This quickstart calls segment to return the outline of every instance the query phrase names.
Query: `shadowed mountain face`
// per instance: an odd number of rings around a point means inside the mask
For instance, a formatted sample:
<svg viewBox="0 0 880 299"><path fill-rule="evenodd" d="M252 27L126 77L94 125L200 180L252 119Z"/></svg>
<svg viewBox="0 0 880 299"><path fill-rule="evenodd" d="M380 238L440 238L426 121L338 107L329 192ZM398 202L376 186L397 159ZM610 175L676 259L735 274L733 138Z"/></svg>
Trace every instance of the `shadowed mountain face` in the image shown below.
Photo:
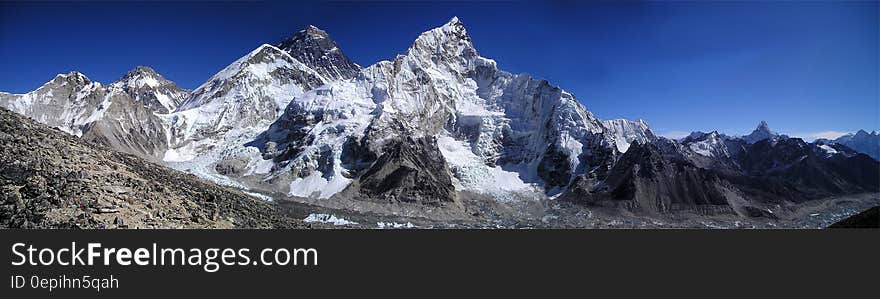
<svg viewBox="0 0 880 299"><path fill-rule="evenodd" d="M150 163L133 156L105 149L0 108L0 213L0 227L7 228L234 228L308 227L299 221L280 216L274 205L235 191L204 182L193 176Z"/></svg>
<svg viewBox="0 0 880 299"><path fill-rule="evenodd" d="M712 148L687 146L696 142L706 142L706 136L690 136L683 146L674 141L660 140L646 144L635 144L617 161L606 180L589 190L589 184L573 185L567 197L579 202L592 204L604 200L631 202L626 207L632 210L652 213L705 206L727 206L745 216L768 216L756 207L787 202L796 203L833 196L872 192L880 192L880 163L863 154L846 153L843 148L831 155L818 144L807 143L797 138L766 138L745 146L734 138L721 142L715 142ZM727 150L728 145L738 146L737 155L730 155ZM707 159L722 162L706 163Z"/></svg>
<svg viewBox="0 0 880 299"><path fill-rule="evenodd" d="M320 73L322 76L331 80L348 79L356 76L360 68L348 58L326 32L314 26L308 26L307 28L298 32L291 37L278 44L279 48L289 53L295 58Z"/></svg>
<svg viewBox="0 0 880 299"><path fill-rule="evenodd" d="M880 160L880 134L876 131L868 132L864 130L859 130L857 133L844 135L832 141L824 140L827 143L833 143L843 145L874 158L876 160Z"/></svg>
<svg viewBox="0 0 880 299"><path fill-rule="evenodd" d="M791 138L774 142L764 140L750 146L739 160L744 170L745 175L779 180L794 185L800 190L820 196L824 194L829 195L859 192L878 192L880 188L880 163L863 154L859 154L852 156L841 154L826 156L816 149L817 145L807 143L800 139Z"/></svg>

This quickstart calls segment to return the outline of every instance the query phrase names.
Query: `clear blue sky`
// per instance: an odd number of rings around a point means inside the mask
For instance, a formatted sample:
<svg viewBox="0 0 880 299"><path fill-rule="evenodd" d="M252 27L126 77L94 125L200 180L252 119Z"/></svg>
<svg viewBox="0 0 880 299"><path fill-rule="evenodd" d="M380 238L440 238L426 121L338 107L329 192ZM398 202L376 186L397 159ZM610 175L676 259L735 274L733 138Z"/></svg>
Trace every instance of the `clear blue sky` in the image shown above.
<svg viewBox="0 0 880 299"><path fill-rule="evenodd" d="M878 2L708 3L691 2L613 3L540 3L518 2L486 3L350 3L282 4L269 2L207 3L4 3L0 3L0 90L20 93L30 91L59 73L77 70L98 81L109 83L137 65L148 65L185 88L194 88L219 70L261 44L277 42L311 23L327 31L356 63L366 66L404 52L419 33L440 25L456 14L464 21L481 55L497 60L501 69L542 77L575 94L589 109L602 118L643 118L659 133L672 135L693 130L716 130L736 134L748 133L763 118L777 131L804 136L826 131L853 131L859 129L880 129L880 81L878 55Z"/></svg>

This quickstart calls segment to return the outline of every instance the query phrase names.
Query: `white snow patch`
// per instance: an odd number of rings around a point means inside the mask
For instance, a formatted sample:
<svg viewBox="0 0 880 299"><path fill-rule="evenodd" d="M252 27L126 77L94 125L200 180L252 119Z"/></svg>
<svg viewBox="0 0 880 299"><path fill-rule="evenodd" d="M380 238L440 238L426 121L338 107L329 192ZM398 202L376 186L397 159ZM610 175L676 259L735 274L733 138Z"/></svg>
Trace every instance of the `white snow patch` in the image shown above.
<svg viewBox="0 0 880 299"><path fill-rule="evenodd" d="M377 222L377 227L380 229L388 229L395 228L393 229L406 228L415 228L417 227L410 222L404 223L406 224L394 222Z"/></svg>
<svg viewBox="0 0 880 299"><path fill-rule="evenodd" d="M253 197L267 201L274 201L274 199L273 198L266 195L254 192L246 191L241 191L244 193Z"/></svg>
<svg viewBox="0 0 880 299"><path fill-rule="evenodd" d="M164 153L163 160L165 162L183 162L191 160L196 156L191 153L182 152L175 149L169 149Z"/></svg>
<svg viewBox="0 0 880 299"><path fill-rule="evenodd" d="M833 155L838 153L839 152L832 147L824 144L817 146L824 151L825 151L826 155L829 156Z"/></svg>
<svg viewBox="0 0 880 299"><path fill-rule="evenodd" d="M323 177L321 173L316 171L304 178L297 178L290 183L290 188L289 195L303 197L311 197L316 193L318 198L325 199L341 191L350 184L352 180L339 175L333 175L329 180Z"/></svg>
<svg viewBox="0 0 880 299"><path fill-rule="evenodd" d="M333 215L329 214L318 214L314 213L307 216L303 221L306 222L311 222L328 223L339 226L359 224L356 222L350 221L343 218L339 218Z"/></svg>
<svg viewBox="0 0 880 299"><path fill-rule="evenodd" d="M453 173L460 184L459 188L495 196L497 199L511 199L513 193L535 191L537 187L532 184L526 183L521 179L518 172L507 171L498 166L490 167L482 163L480 158L473 153L467 145L460 141L448 136L440 136L438 139L438 145L441 153L451 167Z"/></svg>

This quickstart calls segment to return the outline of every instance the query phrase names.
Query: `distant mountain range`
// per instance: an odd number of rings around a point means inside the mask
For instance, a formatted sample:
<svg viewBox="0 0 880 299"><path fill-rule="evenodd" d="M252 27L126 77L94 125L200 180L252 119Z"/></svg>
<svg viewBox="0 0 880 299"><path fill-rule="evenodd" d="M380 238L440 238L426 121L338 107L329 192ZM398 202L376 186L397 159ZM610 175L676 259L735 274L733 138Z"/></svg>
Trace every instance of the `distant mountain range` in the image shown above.
<svg viewBox="0 0 880 299"><path fill-rule="evenodd" d="M833 140L821 139L817 140L818 143L827 144L837 144L846 146L861 153L867 154L877 160L880 160L880 133L873 131L869 133L864 130L860 130L854 134L850 133Z"/></svg>
<svg viewBox="0 0 880 299"><path fill-rule="evenodd" d="M403 214L441 221L494 221L535 218L521 207L531 202L567 202L579 207L600 207L658 217L684 212L777 220L793 205L834 196L880 192L880 135L863 131L833 140L820 140L810 143L773 132L764 121L751 134L736 138L715 132L695 132L680 141L656 136L644 120L599 120L573 95L543 79L501 71L494 60L479 55L463 23L455 17L446 24L420 34L406 52L364 68L352 62L327 33L312 25L275 45L264 44L229 65L194 90L184 90L147 67L138 67L106 87L77 72L60 75L27 94L0 93L0 106L96 144L194 174L206 180L257 196L371 213Z"/></svg>

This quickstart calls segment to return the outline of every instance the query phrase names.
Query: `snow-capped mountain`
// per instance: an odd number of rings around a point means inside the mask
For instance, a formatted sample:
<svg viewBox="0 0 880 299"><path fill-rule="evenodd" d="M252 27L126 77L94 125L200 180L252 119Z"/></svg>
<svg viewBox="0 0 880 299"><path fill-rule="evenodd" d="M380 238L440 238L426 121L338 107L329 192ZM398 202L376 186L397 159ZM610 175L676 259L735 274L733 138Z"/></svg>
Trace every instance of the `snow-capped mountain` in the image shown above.
<svg viewBox="0 0 880 299"><path fill-rule="evenodd" d="M163 114L174 111L181 102L188 97L189 91L180 88L173 82L166 79L157 73L151 68L143 66L139 66L126 74L120 79L109 86L109 88L118 90L125 93L136 101L142 103L150 111Z"/></svg>
<svg viewBox="0 0 880 299"><path fill-rule="evenodd" d="M708 133L695 132L682 140L681 143L685 145L694 152L700 155L708 157L730 157L731 155L727 147L726 141L732 139L724 134L720 134L716 130Z"/></svg>
<svg viewBox="0 0 880 299"><path fill-rule="evenodd" d="M281 115L292 100L307 91L333 81L351 77L359 68L348 59L325 32L312 25L279 44L285 49L264 44L226 67L200 86L172 113L165 116L172 137L169 142L172 148L164 159L169 162L188 161L216 148L225 149L242 148L243 144L267 129L269 125Z"/></svg>
<svg viewBox="0 0 880 299"><path fill-rule="evenodd" d="M565 193L565 198L592 205L607 205L650 214L695 210L701 213L735 213L743 216L776 218L768 207L784 202L795 203L842 194L880 191L880 163L864 155L857 155L845 146L820 142L808 143L798 138L780 138L779 134L750 143L740 138L726 136L714 131L709 133L696 132L680 141L661 138L647 144L635 143L615 164L605 179L595 184L578 180Z"/></svg>
<svg viewBox="0 0 880 299"><path fill-rule="evenodd" d="M192 92L191 96L174 112L163 116L171 135L169 148L163 159L173 167L194 173L215 182L244 189L250 188L239 180L265 181L268 173L274 165L271 161L265 161L257 148L250 145L259 134L264 133L275 120L282 115L291 101L302 97L305 92L332 82L351 77L351 69L360 70L342 52L327 34L312 25L282 43L284 50L266 43L226 67Z"/></svg>
<svg viewBox="0 0 880 299"><path fill-rule="evenodd" d="M59 129L73 135L82 136L84 126L102 116L102 103L105 102L106 89L101 83L92 81L84 75L76 71L65 74L59 74L53 79L35 90L25 94L14 94L4 93L0 94L0 105L12 111L29 117L39 122Z"/></svg>
<svg viewBox="0 0 880 299"><path fill-rule="evenodd" d="M159 160L167 148L167 136L162 122L156 114L166 112L174 107L187 93L151 69L144 67L138 67L111 84L106 86L90 80L83 74L76 72L61 74L34 91L22 95L0 94L0 105L37 121L91 141L109 146L117 150L137 155L152 160Z"/></svg>
<svg viewBox="0 0 880 299"><path fill-rule="evenodd" d="M171 137L170 142L172 149L165 155L165 160L171 162L191 160L203 152L211 150L216 146L225 147L239 146L265 129L280 115L291 100L305 91L324 84L328 81L310 68L287 53L273 46L264 44L226 67L193 91L191 95L172 113L162 117L167 121ZM238 144L228 144L222 141L230 139Z"/></svg>
<svg viewBox="0 0 880 299"><path fill-rule="evenodd" d="M766 121L761 121L756 129L752 131L749 135L744 136L740 137L747 142L751 144L763 140L768 139L783 138L787 138L787 136L778 134L770 129Z"/></svg>
<svg viewBox="0 0 880 299"><path fill-rule="evenodd" d="M876 131L868 132L864 130L860 130L854 134L848 134L840 137L832 141L834 143L844 145L852 149L865 154L877 160L880 160L880 134Z"/></svg>
<svg viewBox="0 0 880 299"><path fill-rule="evenodd" d="M525 75L515 75L499 70L495 61L480 56L461 21L454 18L444 25L421 34L404 55L364 68L353 80L337 81L310 91L291 101L284 115L254 144L275 164L271 178L276 185L286 185L278 181L290 182L287 193L293 196L327 198L343 190L352 182L372 174L368 167L382 160L382 154L400 146L402 141L411 138L422 148L418 150L429 154L438 148L457 189L506 197L519 192L559 192L577 175L584 172L596 177L609 168L620 147L625 148L633 140L645 141L653 137L644 122L612 121L610 130L569 93L545 81ZM421 174L422 170L411 172L415 177L442 178L442 173Z"/></svg>
<svg viewBox="0 0 880 299"><path fill-rule="evenodd" d="M638 142L642 144L648 143L657 139L657 137L643 120L632 121L624 119L613 119L611 120L604 120L602 123L608 133L614 140L618 150L622 153L626 152L632 142Z"/></svg>
<svg viewBox="0 0 880 299"><path fill-rule="evenodd" d="M602 123L569 93L548 82L522 74L516 75L499 70L495 61L479 56L462 22L455 17L446 24L421 34L404 55L362 69L347 58L327 33L311 25L278 45L263 45L226 67L189 94L146 67L139 67L106 88L96 83L98 95L88 96L91 82L84 78L71 84L79 95L72 98L81 111L63 107L67 121L56 124L73 133L130 152L161 159L176 168L190 171L217 182L244 188L255 185L300 197L329 198L358 180L375 181L376 168L403 167L416 153L441 155L434 168L419 170L415 177L435 180L449 176L456 188L506 198L518 193L560 193L578 174L600 179L631 142L647 143L656 138L643 121L610 120ZM404 154L383 159L383 154L390 151ZM128 116L104 119L106 113ZM358 184L362 190L371 184ZM93 133L83 134L87 126Z"/></svg>

